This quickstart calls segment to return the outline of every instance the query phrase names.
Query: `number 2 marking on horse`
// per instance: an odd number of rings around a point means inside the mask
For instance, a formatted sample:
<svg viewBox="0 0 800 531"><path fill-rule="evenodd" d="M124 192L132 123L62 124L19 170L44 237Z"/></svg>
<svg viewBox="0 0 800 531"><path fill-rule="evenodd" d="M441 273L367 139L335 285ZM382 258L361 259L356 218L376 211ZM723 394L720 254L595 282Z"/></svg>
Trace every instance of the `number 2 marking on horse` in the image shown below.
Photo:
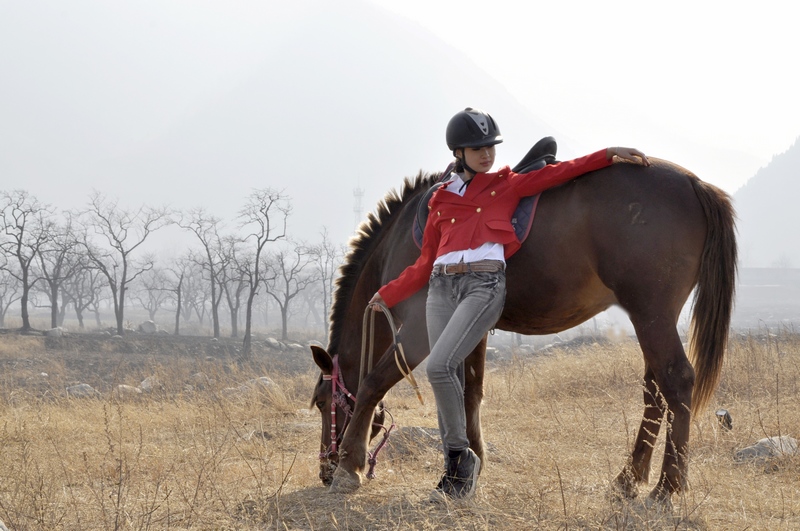
<svg viewBox="0 0 800 531"><path fill-rule="evenodd" d="M646 224L645 220L641 218L643 208L640 203L635 202L629 204L628 209L631 214L632 214L630 223L633 225L640 224Z"/></svg>

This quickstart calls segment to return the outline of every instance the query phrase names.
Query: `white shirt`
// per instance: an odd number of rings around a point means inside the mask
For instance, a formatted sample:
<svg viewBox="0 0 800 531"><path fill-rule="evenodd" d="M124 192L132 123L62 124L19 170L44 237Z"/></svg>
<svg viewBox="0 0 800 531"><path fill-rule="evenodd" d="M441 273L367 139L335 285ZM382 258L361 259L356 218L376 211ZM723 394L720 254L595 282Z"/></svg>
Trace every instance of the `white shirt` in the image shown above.
<svg viewBox="0 0 800 531"><path fill-rule="evenodd" d="M501 243L487 242L477 248L464 250L453 251L437 257L434 262L434 265L443 264L456 264L462 262L469 263L484 260L495 260L505 262L504 257L504 247ZM444 190L458 195L463 197L467 187L459 174L453 173L447 182L450 183Z"/></svg>

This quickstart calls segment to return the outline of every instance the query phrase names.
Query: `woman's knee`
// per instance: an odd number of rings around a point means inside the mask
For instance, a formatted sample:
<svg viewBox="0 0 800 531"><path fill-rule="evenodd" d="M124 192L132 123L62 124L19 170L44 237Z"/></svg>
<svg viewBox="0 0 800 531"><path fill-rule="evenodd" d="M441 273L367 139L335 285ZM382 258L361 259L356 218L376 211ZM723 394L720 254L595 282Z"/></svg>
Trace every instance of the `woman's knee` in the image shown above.
<svg viewBox="0 0 800 531"><path fill-rule="evenodd" d="M450 367L449 364L442 360L438 360L434 357L429 357L426 368L426 372L429 382L434 383L449 380L455 369Z"/></svg>

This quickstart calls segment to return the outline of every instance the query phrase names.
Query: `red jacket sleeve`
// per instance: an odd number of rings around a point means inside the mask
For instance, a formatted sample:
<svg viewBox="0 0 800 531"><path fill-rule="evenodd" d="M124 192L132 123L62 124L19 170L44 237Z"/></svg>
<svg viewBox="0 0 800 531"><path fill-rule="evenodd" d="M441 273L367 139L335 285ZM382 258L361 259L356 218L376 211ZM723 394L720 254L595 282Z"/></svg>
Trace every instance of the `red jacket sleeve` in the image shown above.
<svg viewBox="0 0 800 531"><path fill-rule="evenodd" d="M389 308L408 298L425 286L429 280L438 249L441 235L433 223L434 216L429 215L423 235L423 242L421 254L414 264L409 266L394 280L379 289L379 293Z"/></svg>
<svg viewBox="0 0 800 531"><path fill-rule="evenodd" d="M606 159L606 149L591 154L571 160L548 165L538 170L523 174L510 173L509 179L521 197L535 195L550 188L566 182L586 173L609 166L613 161Z"/></svg>
<svg viewBox="0 0 800 531"><path fill-rule="evenodd" d="M519 197L534 195L589 172L609 166L612 162L606 158L606 150L602 150L590 155L548 166L536 171L523 174L509 173L508 178ZM441 235L433 223L434 216L429 216L424 233L422 251L420 256L415 263L408 267L394 280L385 285L378 291L388 307L392 307L416 293L428 282L440 243Z"/></svg>

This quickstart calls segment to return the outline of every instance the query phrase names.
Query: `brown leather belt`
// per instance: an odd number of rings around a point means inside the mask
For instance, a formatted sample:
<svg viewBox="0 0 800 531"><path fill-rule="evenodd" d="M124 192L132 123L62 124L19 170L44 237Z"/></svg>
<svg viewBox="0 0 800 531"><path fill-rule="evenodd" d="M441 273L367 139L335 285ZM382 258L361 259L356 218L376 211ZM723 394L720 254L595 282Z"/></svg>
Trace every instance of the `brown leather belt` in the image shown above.
<svg viewBox="0 0 800 531"><path fill-rule="evenodd" d="M464 274L472 272L495 272L502 271L505 265L502 261L494 260L484 260L480 261L467 263L462 262L457 264L438 264L433 267L433 274L438 275L453 275Z"/></svg>

